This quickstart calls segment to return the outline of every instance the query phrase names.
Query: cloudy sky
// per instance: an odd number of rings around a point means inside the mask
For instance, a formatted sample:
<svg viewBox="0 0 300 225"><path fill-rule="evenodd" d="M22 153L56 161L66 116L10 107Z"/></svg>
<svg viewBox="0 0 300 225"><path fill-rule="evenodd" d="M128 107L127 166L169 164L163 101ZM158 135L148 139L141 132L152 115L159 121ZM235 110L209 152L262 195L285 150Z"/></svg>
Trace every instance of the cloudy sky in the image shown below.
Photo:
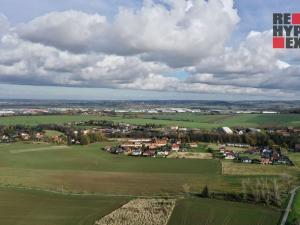
<svg viewBox="0 0 300 225"><path fill-rule="evenodd" d="M286 0L284 5L281 0L129 0L26 0L0 0L0 98L80 99L218 99L227 100L261 99L283 100L300 99L300 50L280 50L272 48L272 12L300 12L299 2L292 0Z"/></svg>

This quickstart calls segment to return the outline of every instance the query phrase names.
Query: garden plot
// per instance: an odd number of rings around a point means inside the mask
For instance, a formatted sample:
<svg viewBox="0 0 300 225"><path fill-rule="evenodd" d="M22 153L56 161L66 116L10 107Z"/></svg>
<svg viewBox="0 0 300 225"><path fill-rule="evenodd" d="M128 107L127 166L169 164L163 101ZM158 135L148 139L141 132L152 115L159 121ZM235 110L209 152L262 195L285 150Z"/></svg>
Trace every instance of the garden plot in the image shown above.
<svg viewBox="0 0 300 225"><path fill-rule="evenodd" d="M97 225L134 225L166 225L171 215L175 205L175 200L155 199L137 199L129 202L120 208L114 211L101 219L94 224Z"/></svg>

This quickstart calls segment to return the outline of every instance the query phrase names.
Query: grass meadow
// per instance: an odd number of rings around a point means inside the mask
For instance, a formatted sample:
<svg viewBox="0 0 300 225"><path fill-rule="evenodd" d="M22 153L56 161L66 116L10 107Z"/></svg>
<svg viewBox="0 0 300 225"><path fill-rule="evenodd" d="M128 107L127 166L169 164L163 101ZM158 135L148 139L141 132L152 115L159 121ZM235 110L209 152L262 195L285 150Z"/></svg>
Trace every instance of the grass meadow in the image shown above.
<svg viewBox="0 0 300 225"><path fill-rule="evenodd" d="M169 222L168 225L242 225L276 225L278 222L281 214L280 210L268 208L261 206L254 205L250 204L209 199L183 199L177 201L176 205Z"/></svg>

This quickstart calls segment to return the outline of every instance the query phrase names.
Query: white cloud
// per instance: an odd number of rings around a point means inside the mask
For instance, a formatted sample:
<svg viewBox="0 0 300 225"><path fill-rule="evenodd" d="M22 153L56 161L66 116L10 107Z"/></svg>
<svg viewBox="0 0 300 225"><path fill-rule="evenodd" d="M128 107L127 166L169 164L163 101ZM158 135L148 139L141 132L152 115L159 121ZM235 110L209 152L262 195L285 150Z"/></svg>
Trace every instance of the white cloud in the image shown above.
<svg viewBox="0 0 300 225"><path fill-rule="evenodd" d="M196 61L211 55L221 54L224 49L224 45L229 38L232 31L239 20L237 12L233 7L233 0L197 1L192 1L164 0L169 7L149 1L146 1L141 9L135 10L122 7L113 22L108 22L105 17L96 14L92 15L76 11L54 12L37 18L26 24L24 24L17 29L18 33L23 39L48 45L64 50L76 52L96 52L121 55L143 54L143 58L147 60L165 62L174 67L178 67L187 65L191 65ZM213 29L217 24L219 29Z"/></svg>
<svg viewBox="0 0 300 225"><path fill-rule="evenodd" d="M92 48L93 43L98 37L101 33L105 33L107 28L106 18L97 14L88 14L78 11L69 10L71 11L57 12L52 12L40 17L35 18L27 24L23 24L17 27L17 31L20 37L24 39L29 40L33 42L56 47L63 50L70 50L74 52L81 52ZM102 39L96 40L101 43Z"/></svg>
<svg viewBox="0 0 300 225"><path fill-rule="evenodd" d="M200 83L198 82L193 83L187 82L183 82L176 78L172 77L167 77L157 74L150 74L148 77L135 80L133 83L120 85L120 87L125 88L135 89L142 90L169 91L181 92L194 93L204 93L211 94L215 93L220 94L228 94L247 95L270 96L277 97L281 96L288 97L292 97L293 93L281 91L280 89L273 89L271 90L267 89L263 89L248 87L247 88L231 85L221 85ZM207 76L210 74L206 74L203 76Z"/></svg>
<svg viewBox="0 0 300 225"><path fill-rule="evenodd" d="M285 61L288 57L300 58L297 53L286 50L278 50L272 48L272 31L258 32L252 31L242 43L236 48L227 48L224 54L217 57L210 57L201 61L196 65L187 69L193 74L186 80L190 83L201 83L223 85L233 85L243 87L261 88L270 89L277 89L294 90L300 87L300 67L297 65L291 65ZM204 79L203 74L211 74L208 79Z"/></svg>
<svg viewBox="0 0 300 225"><path fill-rule="evenodd" d="M162 63L148 62L143 62L138 57L132 56L125 57L113 55L93 54L76 54L66 51L62 51L55 48L22 40L16 36L8 34L1 39L0 46L0 77L2 82L43 84L73 86L98 87L116 87L120 84L133 82L135 79L147 77L152 72L163 73L171 70Z"/></svg>
<svg viewBox="0 0 300 225"><path fill-rule="evenodd" d="M37 18L27 23L12 27L4 16L0 16L0 81L16 84L24 84L87 87L110 87L114 88L181 92L230 94L243 95L280 96L289 97L297 94L300 86L300 69L299 64L300 54L295 51L291 52L272 49L272 31L250 32L246 39L234 48L225 46L239 19L237 12L233 7L233 0L217 0L213 1L197 0L182 1L174 0L164 0L164 4L160 4L147 0L141 9L135 10L122 7L112 23L103 16L75 11L53 12ZM189 72L190 76L185 79L181 79L167 75L178 70L178 68ZM292 62L286 61L288 57L293 59Z"/></svg>

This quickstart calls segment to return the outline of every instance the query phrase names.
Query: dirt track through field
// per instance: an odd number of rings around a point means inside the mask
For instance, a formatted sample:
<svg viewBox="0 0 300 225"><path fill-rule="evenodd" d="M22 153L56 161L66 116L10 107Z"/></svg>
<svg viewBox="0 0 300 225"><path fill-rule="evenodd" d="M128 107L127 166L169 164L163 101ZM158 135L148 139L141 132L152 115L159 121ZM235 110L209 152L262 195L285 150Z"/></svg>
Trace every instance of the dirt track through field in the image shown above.
<svg viewBox="0 0 300 225"><path fill-rule="evenodd" d="M24 149L14 150L10 150L10 153L15 154L23 153L32 152L47 151L52 150L67 149L70 147L63 145L65 146L52 146L46 147L36 148Z"/></svg>

